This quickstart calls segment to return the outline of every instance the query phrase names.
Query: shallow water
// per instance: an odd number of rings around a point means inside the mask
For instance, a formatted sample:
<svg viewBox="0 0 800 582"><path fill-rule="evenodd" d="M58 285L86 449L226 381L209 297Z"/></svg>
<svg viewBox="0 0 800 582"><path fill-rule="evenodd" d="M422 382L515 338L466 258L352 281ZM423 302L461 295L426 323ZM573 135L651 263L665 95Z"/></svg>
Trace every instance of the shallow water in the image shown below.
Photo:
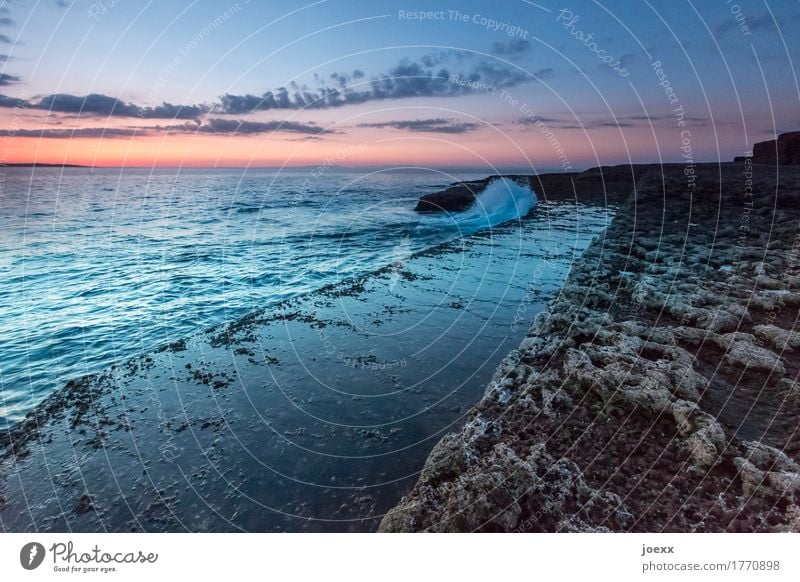
<svg viewBox="0 0 800 582"><path fill-rule="evenodd" d="M7 502L0 512L0 526L9 531L51 530L60 531L370 531L416 480L427 454L444 433L456 429L483 393L499 362L520 343L532 318L557 294L572 263L611 219L612 209L542 202L527 219L484 230L414 254L403 253L378 272L314 292L197 335L168 349L130 360L73 388L44 432L44 445L30 443L24 462L8 467L10 473L0 484ZM80 385L97 385L85 398Z"/></svg>
<svg viewBox="0 0 800 582"><path fill-rule="evenodd" d="M457 176L429 171L342 172L329 169L276 171L258 170L116 170L4 168L0 210L0 426L20 420L29 409L71 378L98 371L136 355L269 305L405 259L422 250L514 218L528 209L523 193L497 188L484 206L462 216L422 216L412 211L418 197L456 180L483 177L465 172Z"/></svg>

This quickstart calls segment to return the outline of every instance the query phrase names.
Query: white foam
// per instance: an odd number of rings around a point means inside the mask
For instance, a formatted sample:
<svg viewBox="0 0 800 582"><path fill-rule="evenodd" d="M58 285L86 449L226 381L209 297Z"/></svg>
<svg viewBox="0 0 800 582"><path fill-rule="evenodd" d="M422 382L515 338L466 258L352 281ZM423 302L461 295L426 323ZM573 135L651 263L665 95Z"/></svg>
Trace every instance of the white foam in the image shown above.
<svg viewBox="0 0 800 582"><path fill-rule="evenodd" d="M430 217L441 226L447 226L456 228L463 233L468 233L496 226L506 222L523 218L536 206L537 200L535 193L528 186L523 186L507 178L500 178L490 183L478 196L474 204L466 211Z"/></svg>

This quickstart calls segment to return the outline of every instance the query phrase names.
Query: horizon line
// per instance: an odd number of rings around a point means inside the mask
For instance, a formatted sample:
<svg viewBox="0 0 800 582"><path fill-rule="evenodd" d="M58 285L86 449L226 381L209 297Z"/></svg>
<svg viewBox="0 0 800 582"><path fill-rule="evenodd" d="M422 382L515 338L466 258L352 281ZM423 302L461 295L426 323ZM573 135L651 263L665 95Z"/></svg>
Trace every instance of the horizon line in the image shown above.
<svg viewBox="0 0 800 582"><path fill-rule="evenodd" d="M123 170L127 169L176 170L184 169L199 170L285 170L325 168L325 170L392 169L399 170L462 170L485 171L491 169L484 166L464 165L457 164L433 166L421 166L417 164L398 164L394 165L378 164L336 165L311 164L293 165L155 165L150 164L100 165L89 165L68 163L34 162L16 162L12 163L0 163L0 168L37 168L114 169ZM685 161L627 162L579 166L565 168L558 166L544 166L538 169L526 166L512 165L499 165L493 167L497 170L524 170L524 173L578 173L603 167L652 165L656 166L685 165ZM731 164L737 161L731 160L694 161L694 165L709 164Z"/></svg>

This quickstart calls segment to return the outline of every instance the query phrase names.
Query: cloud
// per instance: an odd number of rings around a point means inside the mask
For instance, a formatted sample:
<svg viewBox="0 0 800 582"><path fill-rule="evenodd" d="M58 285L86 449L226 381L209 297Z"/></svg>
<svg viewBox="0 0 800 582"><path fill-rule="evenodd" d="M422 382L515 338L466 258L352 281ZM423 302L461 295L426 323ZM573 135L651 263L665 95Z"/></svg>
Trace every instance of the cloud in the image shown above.
<svg viewBox="0 0 800 582"><path fill-rule="evenodd" d="M4 73L0 73L0 86L5 86L19 82L20 78L17 76Z"/></svg>
<svg viewBox="0 0 800 582"><path fill-rule="evenodd" d="M313 135L307 135L309 136L305 136L298 138L294 138L287 140L290 141L301 142L320 141L324 141L323 138L318 137Z"/></svg>
<svg viewBox="0 0 800 582"><path fill-rule="evenodd" d="M554 68L543 68L538 70L531 73L527 73L529 77L531 77L538 81L554 78L556 74Z"/></svg>
<svg viewBox="0 0 800 582"><path fill-rule="evenodd" d="M545 124L550 123L556 123L561 121L555 118L539 116L534 116L532 117L525 117L517 120L513 123L524 125L537 125L541 123Z"/></svg>
<svg viewBox="0 0 800 582"><path fill-rule="evenodd" d="M519 56L529 51L531 46L529 41L524 39L513 39L506 42L496 42L492 45L491 52L494 55L511 57L514 56Z"/></svg>
<svg viewBox="0 0 800 582"><path fill-rule="evenodd" d="M212 118L205 123L195 127L195 131L203 133L217 134L240 135L251 135L265 133L278 132L305 133L315 135L332 132L312 123L304 123L288 121L278 121L258 122Z"/></svg>
<svg viewBox="0 0 800 582"><path fill-rule="evenodd" d="M228 94L222 95L219 111L226 114L239 115L262 110L285 109L324 109L375 101L424 97L453 97L472 93L472 88L452 81L453 76L447 68L436 68L446 58L438 54L425 56L419 61L403 60L384 74L361 80L362 75L334 74L327 83L315 88L300 86L281 87L258 95L247 94L243 95ZM507 88L525 82L552 76L553 69L544 69L532 74L495 62L480 61L466 71L458 73L459 78L467 79L474 84L482 83L499 88Z"/></svg>
<svg viewBox="0 0 800 582"><path fill-rule="evenodd" d="M52 94L41 98L38 102L30 103L31 108L46 110L52 112L109 116L132 117L137 117L145 119L194 119L205 113L209 108L197 105L183 106L164 103L155 107L134 105L106 95L96 94L81 96L66 94Z"/></svg>
<svg viewBox="0 0 800 582"><path fill-rule="evenodd" d="M621 121L617 122L611 121L591 121L572 123L563 121L548 124L549 128L567 130L589 130L607 128L621 129L639 127L639 125L634 123Z"/></svg>
<svg viewBox="0 0 800 582"><path fill-rule="evenodd" d="M145 119L196 119L208 112L210 108L204 105L177 105L166 103L156 106L141 106L125 102L116 98L101 94L91 94L84 96L79 96L68 94L50 94L37 100L25 101L0 95L0 107L23 107L29 109L44 110L50 112L90 116L127 117ZM0 76L0 85L5 85L20 80L13 75L6 75L6 83Z"/></svg>
<svg viewBox="0 0 800 582"><path fill-rule="evenodd" d="M745 15L746 19L741 23L747 26L750 32L767 31L772 32L776 32L778 28L775 21L770 13L765 13L760 15L752 17ZM715 28L717 38L722 38L732 32L740 28L740 24L732 14ZM800 13L780 15L777 20L782 30L787 31L800 24Z"/></svg>
<svg viewBox="0 0 800 582"><path fill-rule="evenodd" d="M546 68L540 69L534 72L529 72L521 69L509 67L499 63L491 62L482 62L475 67L472 80L493 87L502 89L513 87L530 80L543 80L551 78L555 76L555 71L551 68Z"/></svg>
<svg viewBox="0 0 800 582"><path fill-rule="evenodd" d="M587 130L607 128L623 129L630 128L649 128L651 123L663 127L675 127L675 115L665 114L650 115L644 114L636 114L638 115L619 116L615 119L591 119L583 120L550 118L537 116L518 119L514 123L522 125L532 125L545 124L552 128L570 130ZM701 117L686 116L682 119L696 126L708 125L708 120Z"/></svg>
<svg viewBox="0 0 800 582"><path fill-rule="evenodd" d="M93 128L57 129L41 129L37 130L23 129L12 130L4 129L0 129L0 136L27 138L63 139L84 138L101 138L130 137L139 134L146 133L146 129L128 128Z"/></svg>
<svg viewBox="0 0 800 582"><path fill-rule="evenodd" d="M80 116L122 117L148 119L198 120L210 113L221 115L241 116L257 111L280 110L325 109L376 101L403 99L419 97L454 97L476 93L478 87L509 88L523 83L551 78L555 73L550 67L532 73L501 63L478 58L472 53L447 49L426 55L418 60L404 59L385 73L369 77L359 68L347 73L334 73L324 76L314 75L316 86L312 88L292 82L286 87L278 87L260 95L246 94L240 95L225 93L217 104L178 105L166 102L155 106L137 105L108 95L96 93L81 95L57 93L26 101L0 95L0 107L17 107ZM206 123L199 131L214 133L261 133L271 131L321 132L321 128L285 122L281 129L271 125L258 125L259 122L235 121L217 118ZM494 45L495 50L507 55L516 54L529 49L529 42L517 39ZM18 82L19 78L13 75L1 75L0 86ZM452 75L445 63L456 64L456 72Z"/></svg>
<svg viewBox="0 0 800 582"><path fill-rule="evenodd" d="M616 72L616 67L628 68L635 62L638 55L635 53L625 53L617 59L618 64L614 62L615 67L611 67L607 62L602 61L597 64L597 69L606 72Z"/></svg>
<svg viewBox="0 0 800 582"><path fill-rule="evenodd" d="M446 49L433 52L420 57L420 62L424 67L433 68L439 66L446 62L458 64L465 62L463 61L471 60L475 57L474 53L468 51L452 49Z"/></svg>
<svg viewBox="0 0 800 582"><path fill-rule="evenodd" d="M10 97L5 95L0 94L0 107L5 108L24 108L28 107L28 103L22 99Z"/></svg>
<svg viewBox="0 0 800 582"><path fill-rule="evenodd" d="M582 126L588 129L607 128L632 128L640 125L629 121L624 121L618 120L616 121L600 121L590 122Z"/></svg>
<svg viewBox="0 0 800 582"><path fill-rule="evenodd" d="M414 132L433 133L464 134L479 129L480 125L476 123L466 122L461 122L449 119L439 118L431 119L404 120L384 122L359 124L359 127L372 128L385 128L387 127Z"/></svg>
<svg viewBox="0 0 800 582"><path fill-rule="evenodd" d="M667 122L671 124L675 124L676 118L674 114L658 114L654 115L642 114L632 115L618 118L633 121L646 121L648 124L642 124L648 126L649 122ZM682 118L688 123L692 123L696 125L707 124L709 119L697 116L683 116Z"/></svg>
<svg viewBox="0 0 800 582"><path fill-rule="evenodd" d="M334 133L315 124L286 121L252 122L213 118L202 124L198 122L187 122L179 125L159 126L144 126L121 128L106 128L96 127L65 129L22 129L16 130L4 129L0 130L0 136L28 138L62 139L85 138L112 138L151 135L157 133L197 133L235 135L254 135L263 133L282 132L308 134L315 136L322 134Z"/></svg>
<svg viewBox="0 0 800 582"><path fill-rule="evenodd" d="M0 27L6 28L15 27L15 21L9 16L10 12L9 8L6 6L0 6ZM7 44L14 44L13 38L5 34L0 34L0 43ZM7 62L10 57L6 54L0 54L0 62ZM7 84L7 83L0 82L0 86ZM19 80L18 78L14 82Z"/></svg>

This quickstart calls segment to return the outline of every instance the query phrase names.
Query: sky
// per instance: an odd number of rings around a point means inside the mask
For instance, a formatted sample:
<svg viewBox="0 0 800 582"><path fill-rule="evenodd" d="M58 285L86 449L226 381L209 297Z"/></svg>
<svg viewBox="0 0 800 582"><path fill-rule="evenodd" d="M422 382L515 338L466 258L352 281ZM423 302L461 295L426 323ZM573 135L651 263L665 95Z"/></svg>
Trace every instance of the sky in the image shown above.
<svg viewBox="0 0 800 582"><path fill-rule="evenodd" d="M754 143L800 127L800 88L795 63L800 55L800 4L795 0L593 1L463 0L359 1L355 0L259 1L0 0L0 163L62 163L103 166L269 167L334 165L570 169L632 162L723 161L746 154Z"/></svg>

